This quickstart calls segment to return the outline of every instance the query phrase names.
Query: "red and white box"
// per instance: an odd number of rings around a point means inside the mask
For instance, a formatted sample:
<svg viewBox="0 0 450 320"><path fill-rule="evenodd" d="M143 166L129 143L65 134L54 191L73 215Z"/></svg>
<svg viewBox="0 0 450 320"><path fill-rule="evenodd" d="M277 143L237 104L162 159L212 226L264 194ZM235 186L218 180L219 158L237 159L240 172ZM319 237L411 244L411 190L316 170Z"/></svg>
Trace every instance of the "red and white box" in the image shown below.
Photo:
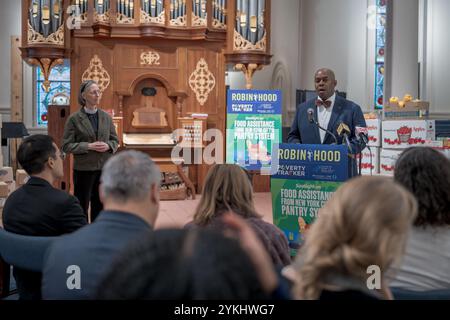
<svg viewBox="0 0 450 320"><path fill-rule="evenodd" d="M375 147L371 147L371 148L370 152L367 146L363 151L361 155L362 155L361 166L361 171L362 175L378 174L379 172L379 164L380 148ZM359 159L357 155L358 161L358 169L359 167Z"/></svg>
<svg viewBox="0 0 450 320"><path fill-rule="evenodd" d="M384 175L388 175L392 176L394 174L395 164L399 157L403 151L403 150L381 149L380 156L380 174Z"/></svg>
<svg viewBox="0 0 450 320"><path fill-rule="evenodd" d="M381 147L381 129L382 123L380 119L365 119L368 130L368 134L369 146L377 147Z"/></svg>
<svg viewBox="0 0 450 320"><path fill-rule="evenodd" d="M389 149L404 149L413 146L421 146L425 145L427 140L435 140L435 120L391 120L382 122L382 147Z"/></svg>

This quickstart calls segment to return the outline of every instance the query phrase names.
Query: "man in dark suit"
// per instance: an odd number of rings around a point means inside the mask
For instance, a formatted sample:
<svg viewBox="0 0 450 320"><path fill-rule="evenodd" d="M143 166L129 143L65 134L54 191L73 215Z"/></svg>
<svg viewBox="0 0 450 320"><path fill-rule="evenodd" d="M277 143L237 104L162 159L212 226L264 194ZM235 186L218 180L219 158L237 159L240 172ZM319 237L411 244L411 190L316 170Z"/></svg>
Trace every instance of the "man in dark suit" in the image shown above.
<svg viewBox="0 0 450 320"><path fill-rule="evenodd" d="M99 215L95 222L69 235L62 237L53 243L49 249L45 258L43 276L42 289L43 299L89 299L95 296L97 287L99 283L105 275L113 261L127 245L131 241L150 232L155 222L159 208L159 196L160 172L158 168L148 155L137 151L132 150L121 152L109 159L103 169L101 177L100 194L104 209Z"/></svg>
<svg viewBox="0 0 450 320"><path fill-rule="evenodd" d="M53 187L53 182L63 176L63 155L51 137L46 135L33 135L25 139L20 146L17 155L17 160L30 177L26 184L15 191L7 198L3 211L3 223L5 230L19 234L35 236L57 236L74 231L87 224L86 217L77 199L69 194ZM41 274L14 268L14 272L20 299L40 299Z"/></svg>
<svg viewBox="0 0 450 320"><path fill-rule="evenodd" d="M331 144L335 143L340 144L345 143L343 136L338 135L338 128L346 125L350 131L348 135L350 144L349 153L349 178L357 174L355 155L359 153L365 148L365 144L356 137L355 130L356 127L366 127L366 123L361 108L356 104L337 95L335 89L337 83L334 72L330 69L322 68L317 71L314 78L315 88L318 97L305 102L299 105L287 139L289 143L316 144ZM321 129L315 124L315 120L323 128L325 128L335 135L337 142L332 135ZM308 114L308 110L312 111L313 122Z"/></svg>

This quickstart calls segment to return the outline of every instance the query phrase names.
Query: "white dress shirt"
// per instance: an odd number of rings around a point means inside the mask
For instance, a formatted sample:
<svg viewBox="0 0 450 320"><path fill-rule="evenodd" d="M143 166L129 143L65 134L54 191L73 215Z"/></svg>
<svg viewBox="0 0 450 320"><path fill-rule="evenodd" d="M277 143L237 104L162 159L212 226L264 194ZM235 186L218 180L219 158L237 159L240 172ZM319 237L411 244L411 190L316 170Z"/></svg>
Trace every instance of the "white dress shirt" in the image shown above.
<svg viewBox="0 0 450 320"><path fill-rule="evenodd" d="M331 103L330 107L326 108L326 107L322 105L317 107L318 121L319 125L324 128L327 129L335 102L336 93L334 93L331 97L327 99L327 101L331 101ZM323 144L326 133L324 130L319 130L321 141ZM319 96L317 99L322 101L322 100Z"/></svg>

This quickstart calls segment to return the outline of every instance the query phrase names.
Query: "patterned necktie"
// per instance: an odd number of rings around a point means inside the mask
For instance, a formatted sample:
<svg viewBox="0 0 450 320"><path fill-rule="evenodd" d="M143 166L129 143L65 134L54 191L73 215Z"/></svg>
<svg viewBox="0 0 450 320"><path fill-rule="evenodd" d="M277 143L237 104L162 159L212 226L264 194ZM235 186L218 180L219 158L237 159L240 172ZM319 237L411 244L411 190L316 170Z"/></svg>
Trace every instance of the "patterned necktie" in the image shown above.
<svg viewBox="0 0 450 320"><path fill-rule="evenodd" d="M332 102L328 100L325 101L325 102L319 99L317 99L316 102L316 106L324 106L325 108L329 108L331 106Z"/></svg>

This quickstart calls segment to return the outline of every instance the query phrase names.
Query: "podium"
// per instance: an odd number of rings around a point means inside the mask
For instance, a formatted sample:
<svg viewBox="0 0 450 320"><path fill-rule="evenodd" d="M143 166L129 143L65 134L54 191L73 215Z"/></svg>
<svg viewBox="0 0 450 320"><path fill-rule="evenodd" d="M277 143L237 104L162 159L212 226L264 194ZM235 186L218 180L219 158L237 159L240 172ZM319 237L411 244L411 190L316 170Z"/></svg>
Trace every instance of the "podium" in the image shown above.
<svg viewBox="0 0 450 320"><path fill-rule="evenodd" d="M346 145L316 145L294 144L280 144L274 146L272 154L271 187L273 214L273 221L285 234L289 241L290 253L292 257L296 255L298 250L303 243L305 234L318 215L319 210L327 201L342 183L348 179L348 150Z"/></svg>

